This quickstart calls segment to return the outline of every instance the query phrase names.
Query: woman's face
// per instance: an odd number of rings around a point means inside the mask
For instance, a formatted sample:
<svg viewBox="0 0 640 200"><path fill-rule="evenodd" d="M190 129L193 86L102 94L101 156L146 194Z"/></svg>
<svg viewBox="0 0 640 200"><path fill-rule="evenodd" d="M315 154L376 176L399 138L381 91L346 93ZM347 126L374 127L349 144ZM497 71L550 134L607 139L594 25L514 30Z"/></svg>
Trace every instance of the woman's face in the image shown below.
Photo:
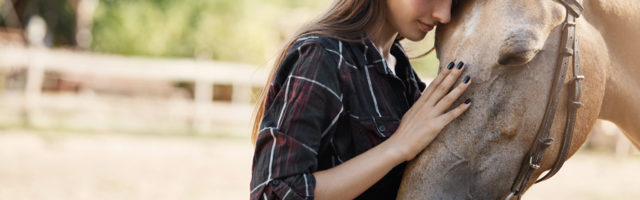
<svg viewBox="0 0 640 200"><path fill-rule="evenodd" d="M400 35L410 40L415 41L421 40L425 37L426 33L433 29L436 25L441 23L444 24L450 22L450 13L452 0L386 0L388 10L387 21Z"/></svg>

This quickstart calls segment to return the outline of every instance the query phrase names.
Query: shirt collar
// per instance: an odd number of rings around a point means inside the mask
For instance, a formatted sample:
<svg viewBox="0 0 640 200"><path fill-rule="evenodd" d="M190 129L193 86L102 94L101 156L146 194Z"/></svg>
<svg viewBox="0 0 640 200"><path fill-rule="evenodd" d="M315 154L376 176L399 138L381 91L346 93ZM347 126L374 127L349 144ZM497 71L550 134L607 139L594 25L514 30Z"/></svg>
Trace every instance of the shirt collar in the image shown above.
<svg viewBox="0 0 640 200"><path fill-rule="evenodd" d="M382 56L381 52L377 48L373 42L367 37L364 37L361 41L363 47L363 51L366 67L370 67L374 68L379 72L383 74L389 75L393 75L393 72L389 68L386 61ZM409 58L407 56L404 49L401 45L398 40L395 40L391 47L390 52L396 59L396 74L401 74L406 75L409 70L410 66Z"/></svg>

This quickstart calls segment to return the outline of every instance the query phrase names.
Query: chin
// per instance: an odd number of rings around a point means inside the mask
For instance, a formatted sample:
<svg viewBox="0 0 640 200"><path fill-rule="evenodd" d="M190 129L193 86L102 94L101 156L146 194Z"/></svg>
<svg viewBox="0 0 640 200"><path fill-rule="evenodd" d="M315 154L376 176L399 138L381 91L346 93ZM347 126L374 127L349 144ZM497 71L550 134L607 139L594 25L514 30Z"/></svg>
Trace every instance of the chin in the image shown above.
<svg viewBox="0 0 640 200"><path fill-rule="evenodd" d="M420 41L424 39L426 35L426 33L422 32L418 33L410 34L403 35L405 38L411 41Z"/></svg>

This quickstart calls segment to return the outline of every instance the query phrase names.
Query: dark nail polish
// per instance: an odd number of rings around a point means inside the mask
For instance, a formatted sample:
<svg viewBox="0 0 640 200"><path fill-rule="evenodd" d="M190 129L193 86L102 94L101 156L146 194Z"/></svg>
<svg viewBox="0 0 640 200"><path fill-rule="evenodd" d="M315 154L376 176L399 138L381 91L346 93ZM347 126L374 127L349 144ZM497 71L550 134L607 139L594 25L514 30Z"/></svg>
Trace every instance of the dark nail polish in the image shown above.
<svg viewBox="0 0 640 200"><path fill-rule="evenodd" d="M448 70L451 70L453 68L454 64L454 62L453 62L449 63L449 65L447 67Z"/></svg>
<svg viewBox="0 0 640 200"><path fill-rule="evenodd" d="M463 103L467 104L470 104L472 101L470 98L468 99Z"/></svg>
<svg viewBox="0 0 640 200"><path fill-rule="evenodd" d="M461 61L460 61L457 66L457 69L461 69L463 67L464 63Z"/></svg>
<svg viewBox="0 0 640 200"><path fill-rule="evenodd" d="M465 83L468 83L470 80L470 76L468 75L464 78L463 83L467 84Z"/></svg>

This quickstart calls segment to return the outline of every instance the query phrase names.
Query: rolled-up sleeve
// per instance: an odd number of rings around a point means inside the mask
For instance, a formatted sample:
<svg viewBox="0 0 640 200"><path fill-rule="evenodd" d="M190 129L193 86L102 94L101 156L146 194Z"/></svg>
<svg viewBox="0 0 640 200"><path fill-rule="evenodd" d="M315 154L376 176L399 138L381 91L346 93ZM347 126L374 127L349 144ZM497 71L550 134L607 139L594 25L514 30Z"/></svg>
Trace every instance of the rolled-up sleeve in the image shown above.
<svg viewBox="0 0 640 200"><path fill-rule="evenodd" d="M335 129L335 123L343 112L342 95L340 88L339 62L340 57L330 53L322 44L314 42L307 42L298 45L294 44L285 57L269 88L264 114L256 142L252 168L252 176L250 186L250 199L313 199L316 181L312 173L317 170L318 162L317 156L322 138Z"/></svg>

